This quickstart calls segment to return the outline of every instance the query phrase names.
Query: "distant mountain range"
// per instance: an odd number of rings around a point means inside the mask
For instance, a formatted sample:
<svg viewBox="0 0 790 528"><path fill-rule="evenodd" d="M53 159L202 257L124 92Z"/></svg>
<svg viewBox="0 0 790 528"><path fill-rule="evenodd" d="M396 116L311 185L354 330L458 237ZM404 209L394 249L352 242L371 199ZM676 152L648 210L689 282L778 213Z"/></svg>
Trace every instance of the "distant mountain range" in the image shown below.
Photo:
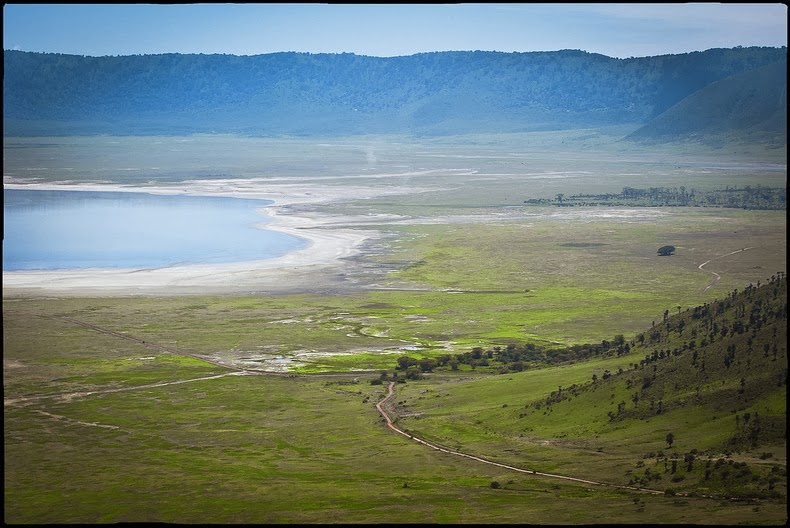
<svg viewBox="0 0 790 528"><path fill-rule="evenodd" d="M94 57L4 50L3 111L4 135L241 133L255 135L335 135L382 134L439 135L569 129L621 125L644 125L628 138L637 141L671 141L685 138L730 137L785 145L787 48L742 47L674 55L620 59L574 50L520 53L480 52L439 52L387 58L342 54L277 53L253 56L177 54Z"/></svg>

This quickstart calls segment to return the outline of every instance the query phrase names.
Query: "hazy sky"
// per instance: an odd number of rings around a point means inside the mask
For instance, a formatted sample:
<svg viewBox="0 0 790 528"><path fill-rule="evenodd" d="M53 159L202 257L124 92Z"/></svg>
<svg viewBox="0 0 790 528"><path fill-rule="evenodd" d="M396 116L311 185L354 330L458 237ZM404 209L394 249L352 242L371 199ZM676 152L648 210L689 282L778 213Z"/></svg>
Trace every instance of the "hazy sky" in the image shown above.
<svg viewBox="0 0 790 528"><path fill-rule="evenodd" d="M273 3L251 4L204 3L160 5L150 4L5 4L3 8L3 49L101 56L166 53L221 53L249 55L288 51L319 53L351 53L374 56L399 56L431 51L474 50L518 52L578 49L620 58L682 53L721 47L787 45L787 7L781 3L746 4L717 3L641 4L571 3L547 4L525 3L482 4L478 3L438 4L369 4Z"/></svg>

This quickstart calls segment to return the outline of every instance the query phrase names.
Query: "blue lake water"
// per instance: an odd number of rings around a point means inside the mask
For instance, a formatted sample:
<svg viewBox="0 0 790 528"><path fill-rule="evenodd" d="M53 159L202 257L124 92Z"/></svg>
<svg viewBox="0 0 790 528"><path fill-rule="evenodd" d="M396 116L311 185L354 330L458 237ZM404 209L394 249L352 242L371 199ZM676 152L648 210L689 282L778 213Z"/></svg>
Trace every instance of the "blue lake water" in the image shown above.
<svg viewBox="0 0 790 528"><path fill-rule="evenodd" d="M227 263L274 258L306 246L305 240L255 226L268 220L256 210L273 202L268 201L225 197L202 197L179 195L158 195L128 192L27 190L4 189L4 206L3 270L39 270L105 268L155 268L186 264Z"/></svg>

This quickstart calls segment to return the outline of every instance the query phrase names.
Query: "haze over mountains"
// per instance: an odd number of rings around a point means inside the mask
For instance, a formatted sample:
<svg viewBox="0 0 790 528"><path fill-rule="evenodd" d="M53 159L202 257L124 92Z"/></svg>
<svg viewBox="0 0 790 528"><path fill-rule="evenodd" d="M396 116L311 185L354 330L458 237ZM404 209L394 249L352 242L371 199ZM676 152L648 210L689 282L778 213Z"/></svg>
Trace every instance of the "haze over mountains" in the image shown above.
<svg viewBox="0 0 790 528"><path fill-rule="evenodd" d="M255 135L331 135L386 134L439 135L547 130L627 125L639 128L628 138L641 141L666 141L736 137L742 140L783 146L786 142L786 86L787 48L742 47L674 55L621 59L575 50L520 53L482 52L439 52L387 58L342 54L277 53L253 56L172 54L94 57L4 50L4 135L241 133Z"/></svg>

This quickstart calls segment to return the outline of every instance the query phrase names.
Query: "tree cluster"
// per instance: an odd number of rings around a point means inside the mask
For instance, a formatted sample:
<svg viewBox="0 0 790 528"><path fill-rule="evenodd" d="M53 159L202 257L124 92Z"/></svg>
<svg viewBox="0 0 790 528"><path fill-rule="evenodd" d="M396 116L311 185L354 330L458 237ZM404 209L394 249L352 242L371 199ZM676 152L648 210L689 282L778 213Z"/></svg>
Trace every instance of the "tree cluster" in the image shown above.
<svg viewBox="0 0 790 528"><path fill-rule="evenodd" d="M523 202L528 205L554 205L560 207L595 206L642 207L700 207L731 208L761 210L786 210L786 188L777 188L758 185L747 185L741 188L727 186L723 189L704 191L683 186L670 188L664 187L653 187L645 189L624 187L621 193L584 194L565 195L560 193L553 199L528 199Z"/></svg>

